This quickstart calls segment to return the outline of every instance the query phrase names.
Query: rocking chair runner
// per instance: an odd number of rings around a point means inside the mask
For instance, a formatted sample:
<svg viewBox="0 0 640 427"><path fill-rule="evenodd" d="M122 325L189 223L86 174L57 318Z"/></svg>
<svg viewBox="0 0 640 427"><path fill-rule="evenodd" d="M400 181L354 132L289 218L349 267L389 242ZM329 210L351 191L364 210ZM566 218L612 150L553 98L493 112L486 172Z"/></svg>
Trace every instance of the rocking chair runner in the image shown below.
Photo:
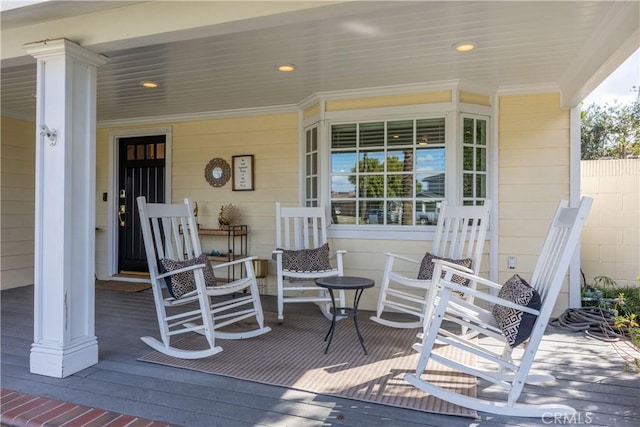
<svg viewBox="0 0 640 427"><path fill-rule="evenodd" d="M384 271L375 315L370 319L386 326L398 328L412 328L425 327L424 318L428 317L434 303L433 279L420 279L409 277L394 270L395 263L409 265L418 271L421 261L391 253L386 253L387 259ZM486 200L483 206L448 206L443 202L439 216L432 248L430 254L436 257L457 260L470 259L470 271L475 274L479 273L484 248L485 238L489 222L490 200ZM391 319L388 315L389 310L410 315L413 319L400 321ZM473 287L475 283L471 282L469 286Z"/></svg>
<svg viewBox="0 0 640 427"><path fill-rule="evenodd" d="M264 319L252 262L255 257L240 259L210 267L207 257L202 254L191 202L186 198L184 204L164 204L146 203L145 196L137 197L138 208L160 332L162 342L150 336L140 338L155 350L177 358L192 359L208 357L223 350L216 344L215 339L240 339L253 337L269 332L270 328L264 326ZM206 337L209 348L193 351L176 348L170 343L173 336L196 331ZM226 284L208 283L214 280L213 271L239 265L244 265L245 277ZM239 332L222 332L220 328L254 317L258 325L256 329ZM170 296L168 288L174 285ZM176 268L171 270L164 265Z"/></svg>
<svg viewBox="0 0 640 427"><path fill-rule="evenodd" d="M576 410L568 406L557 404L525 404L517 402L525 384L550 381L554 380L553 376L546 374L532 374L530 370L573 255L579 243L580 236L592 203L592 198L583 197L578 208L569 208L567 201L562 201L557 209L532 275L530 287L517 275L513 277L503 286L472 274L461 271L448 262L437 261L433 280L438 288L439 304L435 311L421 348L421 353L415 374L405 374L405 380L416 387L434 396L468 408L491 413L514 416L537 417L547 414L560 415L574 415ZM458 371L478 377L505 389L504 400L492 400L468 397L442 388L423 379L422 375L430 359ZM503 353L499 354L465 337L449 332L441 327L443 320L447 320L504 343ZM438 353L436 343L451 345L480 357L488 369L465 365ZM460 275L489 288L489 293L467 288L448 280L440 278L443 270L448 278L453 274ZM513 360L512 349L524 341L524 352L520 360ZM456 291L475 296L473 303L461 298ZM486 309L487 304L494 305L492 309ZM497 296L490 293L498 291Z"/></svg>
<svg viewBox="0 0 640 427"><path fill-rule="evenodd" d="M277 269L277 293L278 321L284 321L284 303L314 302L319 305L322 312L328 319L332 319L331 309L332 305L332 300L327 289L318 287L313 280L317 278L336 276L343 276L343 262L342 257L346 250L335 250L336 263L335 267L330 264L329 250L327 236L327 221L324 207L281 207L280 203L276 203L276 243L277 249L273 251L273 257L276 261ZM336 306L345 307L345 297L344 290L339 290Z"/></svg>

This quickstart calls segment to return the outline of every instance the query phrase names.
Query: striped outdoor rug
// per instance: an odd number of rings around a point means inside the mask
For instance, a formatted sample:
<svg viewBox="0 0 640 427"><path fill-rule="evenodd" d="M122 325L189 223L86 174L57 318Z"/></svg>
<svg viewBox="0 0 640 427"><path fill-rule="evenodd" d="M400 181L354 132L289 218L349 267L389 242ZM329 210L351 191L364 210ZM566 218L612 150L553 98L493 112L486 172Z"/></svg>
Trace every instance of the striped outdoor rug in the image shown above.
<svg viewBox="0 0 640 427"><path fill-rule="evenodd" d="M369 355L364 354L359 344L351 318L339 321L328 354L324 354L326 344L323 339L331 323L315 309L309 316L286 315L283 325L278 325L274 313L265 312L266 323L272 327L272 331L258 337L245 340L219 340L216 344L223 348L222 352L212 357L196 360L183 360L152 352L138 360L214 374L328 395L440 414L454 415L477 418L477 412L428 395L404 381L403 374L415 371L419 355L410 347L416 340L417 329L394 329L371 322L363 312L359 318L359 324ZM425 374L429 381L472 397L476 396L476 378L461 374L430 361ZM199 349L206 348L204 337L195 334L179 341L177 347L188 349ZM474 358L464 355L449 345L438 350L456 356L462 363L475 364Z"/></svg>

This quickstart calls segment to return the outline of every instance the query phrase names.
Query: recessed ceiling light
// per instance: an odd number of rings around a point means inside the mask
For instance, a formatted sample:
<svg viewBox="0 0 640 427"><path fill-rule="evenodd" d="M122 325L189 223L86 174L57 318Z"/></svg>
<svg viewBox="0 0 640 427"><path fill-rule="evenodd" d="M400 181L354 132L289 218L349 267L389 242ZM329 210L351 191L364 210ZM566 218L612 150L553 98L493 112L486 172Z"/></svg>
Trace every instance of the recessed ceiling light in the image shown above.
<svg viewBox="0 0 640 427"><path fill-rule="evenodd" d="M478 44L474 42L461 42L453 45L453 48L458 52L468 52L473 50L477 48Z"/></svg>
<svg viewBox="0 0 640 427"><path fill-rule="evenodd" d="M291 72L295 70L296 68L296 66L292 64L285 64L287 65L282 65L278 66L278 70L284 72Z"/></svg>
<svg viewBox="0 0 640 427"><path fill-rule="evenodd" d="M141 84L140 85L146 88L157 88L158 86L158 84L154 82L150 81L143 81L139 83Z"/></svg>

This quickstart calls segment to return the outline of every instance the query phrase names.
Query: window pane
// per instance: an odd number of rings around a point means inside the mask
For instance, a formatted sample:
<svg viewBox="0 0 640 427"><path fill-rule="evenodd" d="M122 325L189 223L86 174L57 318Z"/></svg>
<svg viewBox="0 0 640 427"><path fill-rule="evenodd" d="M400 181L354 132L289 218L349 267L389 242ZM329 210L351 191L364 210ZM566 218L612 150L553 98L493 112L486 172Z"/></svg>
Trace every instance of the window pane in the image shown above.
<svg viewBox="0 0 640 427"><path fill-rule="evenodd" d="M135 160L135 146L131 145L127 146L127 160Z"/></svg>
<svg viewBox="0 0 640 427"><path fill-rule="evenodd" d="M480 174L476 176L476 192L475 196L481 198L487 197L486 196L486 175L482 174Z"/></svg>
<svg viewBox="0 0 640 427"><path fill-rule="evenodd" d="M438 174L416 174L416 197L425 198L440 198L445 196L445 177L443 172Z"/></svg>
<svg viewBox="0 0 640 427"><path fill-rule="evenodd" d="M317 157L318 157L317 152L314 152L309 156L310 160L310 168L307 172L313 175L317 175L318 171L317 170L317 162L318 164Z"/></svg>
<svg viewBox="0 0 640 427"><path fill-rule="evenodd" d="M356 138L357 124L345 124L343 125L332 125L332 139L331 144L332 148L347 148L351 147L354 148L356 147Z"/></svg>
<svg viewBox="0 0 640 427"><path fill-rule="evenodd" d="M360 124L360 139L359 143L360 147L374 147L378 146L380 147L384 146L384 122L377 122L375 123L366 123Z"/></svg>
<svg viewBox="0 0 640 427"><path fill-rule="evenodd" d="M308 152L312 151L311 137L311 132L312 131L308 130L306 132L306 137L305 142L306 148L305 148L307 153L310 153Z"/></svg>
<svg viewBox="0 0 640 427"><path fill-rule="evenodd" d="M474 120L470 118L464 118L463 127L463 143L466 144L473 144L473 134L474 136L473 130L474 132L473 126Z"/></svg>
<svg viewBox="0 0 640 427"><path fill-rule="evenodd" d="M385 155L384 151L367 151L360 153L359 170L361 172L384 172L384 167Z"/></svg>
<svg viewBox="0 0 640 427"><path fill-rule="evenodd" d="M356 210L354 201L343 202L343 201L331 202L332 215L332 219L333 223L338 224L356 224Z"/></svg>
<svg viewBox="0 0 640 427"><path fill-rule="evenodd" d="M336 152L332 153L331 158L331 174L340 173L354 173L356 170L356 153L351 151L349 152Z"/></svg>
<svg viewBox="0 0 640 427"><path fill-rule="evenodd" d="M487 122L484 120L477 120L476 123L476 143L479 145L486 145L486 128Z"/></svg>
<svg viewBox="0 0 640 427"><path fill-rule="evenodd" d="M147 144L146 148L146 159L155 159L155 144Z"/></svg>
<svg viewBox="0 0 640 427"><path fill-rule="evenodd" d="M473 166L474 148L469 146L464 146L463 149L463 170L468 171L472 171L474 170Z"/></svg>
<svg viewBox="0 0 640 427"><path fill-rule="evenodd" d="M404 145L413 145L413 120L405 120L401 121L393 121L387 123L387 142L389 146Z"/></svg>
<svg viewBox="0 0 640 427"><path fill-rule="evenodd" d="M387 204L387 224L404 225L402 224L411 225L413 220L409 217L407 222L403 222L403 216L404 206L402 201L388 201ZM409 206L408 212L411 213L411 208L412 202L408 202Z"/></svg>
<svg viewBox="0 0 640 427"><path fill-rule="evenodd" d="M416 150L416 172L428 172L445 171L445 150L443 146L442 148L420 148Z"/></svg>
<svg viewBox="0 0 640 427"><path fill-rule="evenodd" d="M413 198L413 174L394 174L390 175L387 175L387 197L394 197Z"/></svg>
<svg viewBox="0 0 640 427"><path fill-rule="evenodd" d="M399 172L404 170L409 171L413 171L413 149L410 149L404 150L400 150L388 151L387 153L386 170L389 172Z"/></svg>
<svg viewBox="0 0 640 427"><path fill-rule="evenodd" d="M311 139L311 151L317 151L317 127L315 127L310 131L312 132Z"/></svg>
<svg viewBox="0 0 640 427"><path fill-rule="evenodd" d="M158 159L164 159L165 157L165 145L164 143L160 143L158 144L157 145L157 150L156 154Z"/></svg>
<svg viewBox="0 0 640 427"><path fill-rule="evenodd" d="M384 212L383 208L384 204L382 201L359 201L360 214L361 222L367 224L384 224Z"/></svg>
<svg viewBox="0 0 640 427"><path fill-rule="evenodd" d="M355 197L355 175L341 175L337 176L331 176L331 198Z"/></svg>
<svg viewBox="0 0 640 427"><path fill-rule="evenodd" d="M136 158L137 160L141 160L145 159L145 145L137 145L136 148Z"/></svg>
<svg viewBox="0 0 640 427"><path fill-rule="evenodd" d="M416 121L416 127L417 141L419 145L428 144L445 144L445 118L436 118L434 119L424 119Z"/></svg>
<svg viewBox="0 0 640 427"><path fill-rule="evenodd" d="M380 198L384 197L384 175L361 175L359 182L359 192L358 197L365 198Z"/></svg>
<svg viewBox="0 0 640 427"><path fill-rule="evenodd" d="M422 201L418 200L416 203L416 225L435 225L437 222L440 202L428 201Z"/></svg>
<svg viewBox="0 0 640 427"><path fill-rule="evenodd" d="M463 174L463 197L473 197L473 174L465 174L467 173Z"/></svg>
<svg viewBox="0 0 640 427"><path fill-rule="evenodd" d="M486 172L487 170L486 159L486 148L482 147L478 147L476 150L476 171L481 171Z"/></svg>

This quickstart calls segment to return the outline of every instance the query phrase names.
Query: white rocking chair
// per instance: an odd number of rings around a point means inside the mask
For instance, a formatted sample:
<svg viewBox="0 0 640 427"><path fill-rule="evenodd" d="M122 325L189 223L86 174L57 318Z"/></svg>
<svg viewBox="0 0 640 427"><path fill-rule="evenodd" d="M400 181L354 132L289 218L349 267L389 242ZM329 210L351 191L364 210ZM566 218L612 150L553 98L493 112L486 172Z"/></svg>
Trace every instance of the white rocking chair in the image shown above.
<svg viewBox="0 0 640 427"><path fill-rule="evenodd" d="M386 253L387 259L384 271L375 315L370 319L385 326L397 328L417 328L426 326L424 319L430 317L434 302L433 279L417 279L417 271L422 261L391 253ZM448 206L443 201L438 220L431 254L437 257L457 260L464 259L471 259L470 273L479 274L484 248L485 239L489 221L491 200L486 200L483 206ZM410 277L394 270L396 260L404 269L413 268L416 272L416 276ZM390 311L407 314L412 318L405 320L394 320L388 315ZM474 287L474 283L470 281L469 286Z"/></svg>
<svg viewBox="0 0 640 427"><path fill-rule="evenodd" d="M273 252L273 257L276 261L277 267L277 295L278 319L281 323L284 318L284 303L294 303L313 302L319 305L322 312L328 319L332 318L331 310L332 301L328 290L315 285L315 278L338 276L343 276L343 254L347 253L344 249L335 251L335 266L330 264L327 234L327 223L324 207L281 207L280 203L276 203L276 242L277 248ZM339 290L336 307L345 307L345 296L343 290Z"/></svg>
<svg viewBox="0 0 640 427"><path fill-rule="evenodd" d="M223 350L216 344L215 339L241 339L254 337L272 330L264 325L264 318L252 261L256 257L240 259L212 266L212 270L223 269L239 264L244 266L245 277L229 283L208 286L204 278L213 276L208 259L202 253L192 206L187 198L183 204L164 204L146 203L145 196L137 197L138 208L160 332L162 342L150 336L141 337L142 341L155 350L174 357L186 359L205 358ZM176 348L171 343L172 337L191 332L199 333L206 337L209 348L193 351ZM258 325L255 329L238 332L223 332L218 329L254 317ZM173 281L188 283L183 296L177 296L177 288L173 290L175 297L170 296L167 286ZM173 271L166 271L162 260L178 266Z"/></svg>
<svg viewBox="0 0 640 427"><path fill-rule="evenodd" d="M569 208L566 201L561 202L555 214L532 275L530 286L537 291L539 297L516 276L502 286L477 276L461 271L449 263L437 261L433 279L438 288L439 302L422 346L416 373L404 375L406 381L429 394L461 406L485 412L510 416L539 417L546 414L561 415L574 415L576 410L563 404L526 404L517 402L525 384L553 381L554 377L545 373L533 374L530 370L567 272L572 257L579 244L580 236L592 203L592 198L583 197L578 208ZM481 378L504 389L504 395L494 400L468 397L440 387L425 380L422 376L430 359L460 372ZM502 342L505 346L501 354L464 337L441 328L443 320L447 320ZM448 344L479 357L487 368L466 365L440 354L436 344ZM489 291L470 290L440 276L443 270L448 278L455 273L488 287ZM513 360L512 349L518 346L518 342L524 342L524 352L519 360ZM460 297L457 292L471 293L476 299L471 303ZM494 309L486 309L487 305L494 305ZM516 287L512 286L515 282L520 282Z"/></svg>

